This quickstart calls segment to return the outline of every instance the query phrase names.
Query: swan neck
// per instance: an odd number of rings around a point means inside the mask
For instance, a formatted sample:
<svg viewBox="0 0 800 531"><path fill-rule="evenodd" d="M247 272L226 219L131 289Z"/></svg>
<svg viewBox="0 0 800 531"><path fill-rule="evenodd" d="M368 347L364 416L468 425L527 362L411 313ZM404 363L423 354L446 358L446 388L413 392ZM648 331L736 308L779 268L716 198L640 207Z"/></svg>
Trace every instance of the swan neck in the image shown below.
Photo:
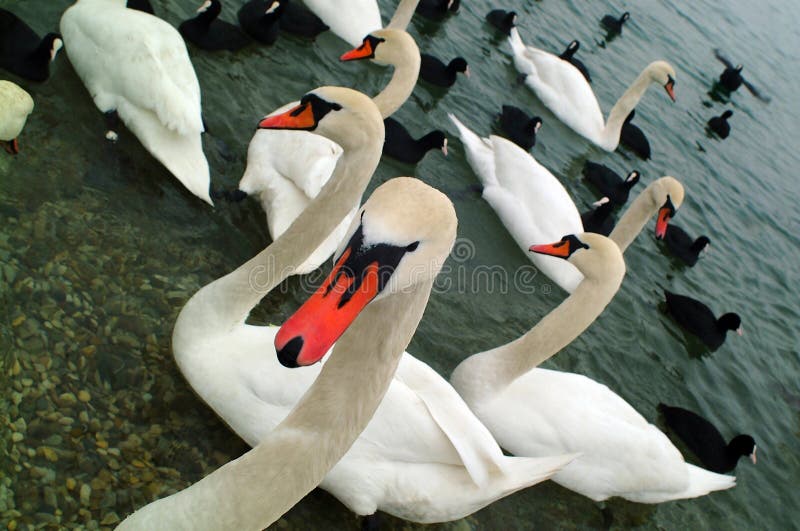
<svg viewBox="0 0 800 531"><path fill-rule="evenodd" d="M644 70L628 88L617 101L609 113L604 131L604 135L609 143L613 143L613 150L618 145L622 127L626 119L630 113L636 106L652 82L652 78L648 70Z"/></svg>
<svg viewBox="0 0 800 531"><path fill-rule="evenodd" d="M387 28L406 30L409 25L420 0L401 0L394 14L386 27Z"/></svg>
<svg viewBox="0 0 800 531"><path fill-rule="evenodd" d="M404 48L401 57L394 64L394 71L391 79L384 89L372 99L381 113L382 118L387 118L396 112L405 102L413 91L419 75L421 60L418 48L414 45L413 50L409 47Z"/></svg>
<svg viewBox="0 0 800 531"><path fill-rule="evenodd" d="M392 295L370 304L340 339L317 379L288 416L257 446L239 458L227 464L185 490L144 507L125 520L118 529L263 529L275 521L316 486L349 449L369 422L390 384L400 359L416 328L427 303L432 281L425 281L409 292Z"/></svg>
<svg viewBox="0 0 800 531"><path fill-rule="evenodd" d="M173 333L173 348L176 359L180 365L184 353L191 354L191 349L183 349L183 340L192 345L196 344L197 336L224 333L244 322L252 308L268 293L287 277L314 252L360 200L367 185L379 162L383 137L381 125L381 133L363 130L365 140L361 146L345 149L337 164L331 177L318 195L284 233L263 250L234 271L201 288L186 304L179 315Z"/></svg>
<svg viewBox="0 0 800 531"><path fill-rule="evenodd" d="M609 236L618 246L620 251L624 253L627 248L642 230L648 221L656 212L658 207L653 200L650 191L650 186L640 193L625 212Z"/></svg>
<svg viewBox="0 0 800 531"><path fill-rule="evenodd" d="M502 346L469 357L456 368L451 379L453 384L468 404L480 403L490 400L520 377L550 358L575 339L599 316L618 290L624 274L624 265L622 272L614 268L604 269L600 275L585 278L568 298L544 317L526 334Z"/></svg>

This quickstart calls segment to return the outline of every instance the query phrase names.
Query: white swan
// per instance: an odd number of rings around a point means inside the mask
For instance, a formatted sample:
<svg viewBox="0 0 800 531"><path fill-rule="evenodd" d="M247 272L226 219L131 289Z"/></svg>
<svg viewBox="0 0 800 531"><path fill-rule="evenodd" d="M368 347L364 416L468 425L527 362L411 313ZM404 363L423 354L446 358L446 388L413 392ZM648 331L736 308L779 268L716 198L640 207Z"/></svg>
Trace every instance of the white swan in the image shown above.
<svg viewBox="0 0 800 531"><path fill-rule="evenodd" d="M317 362L341 336L319 376L280 425L260 441L254 449L185 490L140 509L121 524L119 529L214 529L261 530L273 522L312 489L347 450L370 420L391 382L404 348L408 345L425 308L434 279L452 247L456 234L456 215L451 202L443 194L414 178L396 178L381 185L364 205L359 219L354 221L336 267L321 288L283 324L274 341L278 357L289 367ZM231 274L249 276L251 271L246 267ZM261 356L274 359L276 353L262 352ZM354 292L349 289L354 281L360 285ZM262 258L272 256L268 247ZM393 421L401 423L406 420L400 416ZM325 329L320 323L334 324Z"/></svg>
<svg viewBox="0 0 800 531"><path fill-rule="evenodd" d="M204 130L201 115L200 88L183 40L177 30L161 19L140 11L126 8L126 0L79 0L62 15L60 28L69 59L99 109L105 113L115 111L148 151L157 159L191 192L208 203L213 204L209 195L209 168L202 149L201 134Z"/></svg>
<svg viewBox="0 0 800 531"><path fill-rule="evenodd" d="M563 235L584 232L579 212L568 192L552 173L536 161L531 154L505 138L493 135L488 138L480 138L453 115L448 115L456 126L465 149L467 160L483 185L482 197L490 204L519 246L537 267L567 292L572 293L584 277L571 263L549 256L542 256L526 252L531 241L554 241ZM682 204L684 192L679 182L672 177L663 177L650 184L633 202L609 236L624 250L641 231L648 220L662 208L667 216L664 222L660 213L656 232L658 237L662 237L669 219Z"/></svg>
<svg viewBox="0 0 800 531"><path fill-rule="evenodd" d="M245 325L248 312L311 251L357 198L381 156L382 124L376 110L370 121L344 121L357 103L344 101L329 88L316 90L304 98L308 107L265 119L265 126L305 127L327 107L331 109L319 122L316 131L339 143L345 149L333 175L318 197L274 244L286 249L275 260L259 257L248 266L203 288L182 309L172 335L176 362L194 389L231 428L251 445L256 445L285 417L320 372L319 364L296 372L283 368L268 352L278 329ZM573 457L562 456L533 460L509 459L447 381L426 364L404 354L397 375L372 421L350 450L320 484L357 514L369 515L380 509L399 517L420 522L445 521L465 516L498 498L545 479ZM374 105L363 95L364 105ZM411 206L404 215L414 215Z"/></svg>
<svg viewBox="0 0 800 531"><path fill-rule="evenodd" d="M268 228L273 239L279 237L316 196L330 177L342 151L340 146L327 138L305 131L260 129L254 135L248 148L247 166L238 186L239 190L257 197L266 213ZM391 115L404 103L413 90L419 73L420 57L419 50L413 38L401 29L387 29L374 32L365 38L359 48L343 55L343 60L372 58L377 62L394 65L395 69L392 78L382 92L375 96L374 101L384 117ZM359 205L355 201L351 206L351 210L323 243L293 274L304 274L314 270L334 253ZM271 115L279 114L296 105L295 101L275 111Z"/></svg>
<svg viewBox="0 0 800 531"><path fill-rule="evenodd" d="M33 100L27 92L12 82L0 79L0 143L9 153L14 154L19 153L19 145L17 139L25 125L27 118L33 110L34 106Z"/></svg>
<svg viewBox="0 0 800 531"><path fill-rule="evenodd" d="M680 453L663 433L637 413L629 404L605 386L581 375L535 368L568 344L592 323L614 296L624 278L625 268L620 248L608 238L590 233L566 237L556 244L532 246L530 250L570 260L586 277L571 296L545 317L529 332L508 344L469 357L457 366L450 379L454 386L503 447L516 455L541 456L567 452L580 452L580 456L553 476L553 481L599 502L616 495L640 503L653 503L699 496L735 486L735 478L710 472L686 463Z"/></svg>
<svg viewBox="0 0 800 531"><path fill-rule="evenodd" d="M553 114L576 132L607 151L613 151L618 147L622 124L652 83L663 85L671 99L675 102L674 87L676 74L671 65L663 61L655 61L646 67L620 98L611 110L606 121L591 87L577 68L557 56L523 43L516 27L511 29L509 40L514 56L514 63L518 71L526 76L525 82Z"/></svg>

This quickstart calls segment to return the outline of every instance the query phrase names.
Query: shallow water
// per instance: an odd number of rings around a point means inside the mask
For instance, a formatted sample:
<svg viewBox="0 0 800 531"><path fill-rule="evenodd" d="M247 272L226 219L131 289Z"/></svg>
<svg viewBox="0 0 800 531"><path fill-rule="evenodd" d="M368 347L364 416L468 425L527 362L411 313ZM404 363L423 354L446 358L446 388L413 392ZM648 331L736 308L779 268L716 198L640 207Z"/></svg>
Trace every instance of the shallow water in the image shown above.
<svg viewBox="0 0 800 531"><path fill-rule="evenodd" d="M603 162L622 172L638 168L645 184L666 173L678 177L688 194L675 222L693 234L704 232L712 239L712 252L691 270L677 265L652 238L652 223L626 253L628 276L619 294L593 326L545 366L583 373L609 385L651 421L660 400L699 411L728 435L753 433L760 449L757 467L744 460L737 467L737 488L698 499L650 506L610 501L615 527L796 529L800 508L800 429L797 283L800 258L797 169L798 14L789 0L729 1L725 12L708 3L627 2L617 6L633 15L620 37L601 46L604 34L597 22L608 10L601 2L514 0L524 41L559 53L573 37L582 41L579 56L589 68L601 106L606 112L642 67L660 57L678 69L675 104L656 86L639 103L636 122L650 137L654 159L644 163L624 151L610 154L594 147L557 121L516 78L508 46L482 19L493 3L471 0L441 25L416 19L411 30L424 53L467 57L473 75L445 93L419 86L397 117L419 135L438 124L451 134L451 156L431 152L416 169L384 160L369 189L394 176L412 173L449 194L457 207L460 240L441 283L462 287L436 292L409 350L447 375L464 356L517 337L565 297L541 274L523 286L464 282L487 265L500 265L511 274L530 264L474 188L477 183L445 114L452 111L479 134L487 134L502 103L519 105L544 118L534 155L566 185L581 208L595 199L579 175L585 159ZM268 244L263 213L254 202L210 208L187 192L125 131L115 147L103 141L104 123L63 53L46 84L31 84L2 73L31 92L37 105L20 140L23 152L15 158L0 155L0 347L3 429L0 439L0 524L10 526L108 526L144 503L184 487L247 449L196 397L173 365L170 334L180 306L201 286L236 267ZM210 130L203 141L215 187L233 187L244 170L246 147L258 117L321 84L344 84L375 94L390 74L375 65L339 63L335 58L349 47L330 34L312 42L286 36L270 49L253 46L236 54L190 51L203 91L204 113ZM500 501L462 521L440 527L464 529L601 527L604 519L595 503L548 482ZM658 309L663 287L707 300L716 312L737 311L743 317L744 337L731 336L717 352L707 353ZM745 67L744 76L773 98L767 106L742 89L732 95L731 136L723 142L705 135L704 122L726 108L707 94L723 67L711 53L716 46ZM331 496L316 490L279 521L274 528L357 528L359 522ZM54 29L68 0L0 0L0 6L18 13L41 33ZM253 311L253 322L281 322L301 301L299 282L293 279ZM175 25L195 10L194 2L155 0L156 13ZM386 517L387 529L417 527ZM222 16L234 20L233 1ZM380 2L385 15L396 2Z"/></svg>

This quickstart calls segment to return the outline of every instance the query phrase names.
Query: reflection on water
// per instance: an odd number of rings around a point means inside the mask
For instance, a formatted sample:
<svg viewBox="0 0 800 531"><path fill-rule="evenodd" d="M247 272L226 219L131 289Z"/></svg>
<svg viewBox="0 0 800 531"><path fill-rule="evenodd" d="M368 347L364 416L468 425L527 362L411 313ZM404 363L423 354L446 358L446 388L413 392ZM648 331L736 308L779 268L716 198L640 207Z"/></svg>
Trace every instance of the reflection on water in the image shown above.
<svg viewBox="0 0 800 531"><path fill-rule="evenodd" d="M657 58L667 59L678 69L676 104L651 90L637 108L637 123L647 134L654 152L650 162L635 161L645 184L666 173L682 179L688 194L677 220L692 233L709 232L714 251L690 270L668 261L647 230L626 253L628 275L620 293L594 325L546 366L583 373L607 384L652 421L659 400L702 412L726 434L753 432L759 444L759 465L740 464L737 488L700 499L650 506L612 499L607 509L549 482L515 494L462 521L440 526L449 529L599 528L611 521L615 527L676 528L791 528L797 525L788 507L800 507L799 491L788 487L800 477L797 404L798 347L796 296L798 252L795 159L785 140L797 137L796 70L782 67L797 52L780 48L795 36L788 2L775 0L757 8L739 0L721 16L715 6L644 3L619 7L632 11L622 35L601 48L603 3L513 1L524 41L555 51L577 37L602 108L607 111L644 65ZM104 122L63 54L46 84L18 83L32 94L37 105L20 140L23 151L16 159L0 155L0 344L3 432L0 441L0 523L11 529L32 526L112 526L137 506L183 488L247 449L198 399L176 371L169 339L177 311L198 288L239 265L268 243L263 214L254 201L210 208L184 190L124 129L116 146L103 141ZM517 78L505 40L494 35L482 18L495 5L478 0L463 3L459 14L440 24L415 22L413 30L423 52L446 58L464 55L473 74L444 93L420 86L396 118L415 130L447 126L446 112L454 112L479 134L488 134L502 104L518 105L545 120L533 154L562 181L580 206L595 200L579 176L587 158L616 167L632 164L625 153L608 154L592 146L559 123ZM204 113L210 129L203 141L215 188L233 188L244 170L246 147L258 117L321 84L345 84L375 94L389 74L378 66L336 62L348 46L329 34L314 41L283 37L272 47L216 55L189 49L203 89ZM410 350L447 375L464 356L503 343L525 331L565 296L546 279L537 277L535 294L482 288L435 293ZM384 160L370 187L410 171L452 196L459 216L459 236L473 245L471 257L452 268L452 276L498 263L510 273L530 264L474 188L477 181L465 161L458 141L452 141L448 159L432 151L416 169ZM692 342L658 309L662 287L699 297L717 310L734 309L744 316L746 336L732 337L714 354L696 358ZM721 69L711 50L716 46L748 62L748 76L773 97L768 106L741 90L729 96L738 125L724 142L705 139L704 123L724 105L707 93ZM355 528L359 522L332 497L316 490L277 523L276 528ZM41 34L53 28L70 1L0 0L0 6L19 13ZM252 322L281 322L300 302L300 280L290 279L253 311ZM155 0L156 11L174 25L194 10L175 0ZM418 527L386 517L388 529ZM384 0L384 13L396 2ZM767 12L788 15L765 19Z"/></svg>

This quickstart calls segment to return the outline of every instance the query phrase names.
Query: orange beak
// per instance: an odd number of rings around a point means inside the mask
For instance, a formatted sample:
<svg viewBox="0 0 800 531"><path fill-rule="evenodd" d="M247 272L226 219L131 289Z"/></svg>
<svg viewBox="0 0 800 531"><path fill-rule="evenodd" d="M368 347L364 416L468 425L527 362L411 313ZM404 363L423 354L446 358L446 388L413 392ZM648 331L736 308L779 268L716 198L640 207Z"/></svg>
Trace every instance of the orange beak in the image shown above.
<svg viewBox="0 0 800 531"><path fill-rule="evenodd" d="M659 209L656 224L655 235L657 239L664 239L669 222L675 213L675 209L668 195L667 202Z"/></svg>
<svg viewBox="0 0 800 531"><path fill-rule="evenodd" d="M259 122L258 129L284 129L307 130L313 130L317 124L311 104L305 103L280 114L266 117Z"/></svg>
<svg viewBox="0 0 800 531"><path fill-rule="evenodd" d="M560 242L549 244L534 245L529 248L529 251L541 254L543 254L563 258L567 258L570 254L570 244L566 241L560 241Z"/></svg>
<svg viewBox="0 0 800 531"><path fill-rule="evenodd" d="M376 260L368 264L363 272L345 272L341 269L352 252L349 247L344 252L331 273L322 285L281 327L275 339L275 347L280 361L284 366L293 367L310 365L320 360L339 338L363 309L379 293L379 264ZM356 280L356 275L361 275L362 281L353 293L353 285ZM352 296L346 298L347 293L352 291Z"/></svg>
<svg viewBox="0 0 800 531"><path fill-rule="evenodd" d="M343 54L340 58L341 61L349 61L370 58L374 56L374 51L370 40L365 39L362 45L350 51Z"/></svg>
<svg viewBox="0 0 800 531"><path fill-rule="evenodd" d="M672 101L673 102L677 101L676 100L676 99L674 91L674 81L670 79L664 86L665 89Z"/></svg>

